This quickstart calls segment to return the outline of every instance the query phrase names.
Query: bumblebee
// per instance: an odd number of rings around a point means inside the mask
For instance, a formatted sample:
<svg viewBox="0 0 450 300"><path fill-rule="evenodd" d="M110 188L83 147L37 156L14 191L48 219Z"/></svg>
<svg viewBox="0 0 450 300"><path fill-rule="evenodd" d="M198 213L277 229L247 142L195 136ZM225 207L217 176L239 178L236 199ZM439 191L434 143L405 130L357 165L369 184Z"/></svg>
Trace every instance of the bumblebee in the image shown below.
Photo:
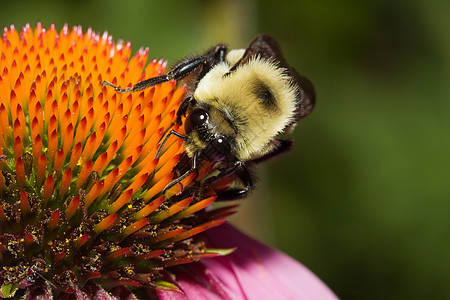
<svg viewBox="0 0 450 300"><path fill-rule="evenodd" d="M189 167L179 167L180 176L166 186L165 190L178 183L199 168L199 164L204 161L218 164L218 174L205 180L202 186L210 186L230 176L240 180L242 186L214 192L221 201L239 198L247 194L254 187L253 179L247 167L276 156L290 149L293 142L279 138L281 134L291 129L301 119L312 112L315 102L315 94L311 82L299 74L285 62L279 43L267 35L259 35L250 44L247 49L238 49L230 50L227 46L220 44L208 50L205 54L186 58L175 65L167 74L147 79L131 87L123 89L115 86L108 82L102 84L112 86L117 92L134 92L172 80L184 80L188 87L187 96L177 112L177 122L181 124L182 115L187 117L184 122L185 136L171 130L161 144L160 149L172 134L183 139Z"/></svg>

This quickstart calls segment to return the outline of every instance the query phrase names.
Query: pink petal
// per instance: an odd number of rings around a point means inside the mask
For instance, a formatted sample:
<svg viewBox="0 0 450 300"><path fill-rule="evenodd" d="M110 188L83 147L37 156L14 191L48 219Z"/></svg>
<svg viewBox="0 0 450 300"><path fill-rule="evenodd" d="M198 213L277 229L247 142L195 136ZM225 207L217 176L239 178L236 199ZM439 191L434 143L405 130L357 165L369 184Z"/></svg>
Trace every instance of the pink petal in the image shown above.
<svg viewBox="0 0 450 300"><path fill-rule="evenodd" d="M270 299L318 299L322 300L333 299L338 299L328 287L308 269L290 257L258 242L245 235L230 225L225 224L207 232L213 247L222 248L238 247L235 252L227 256L208 259L204 259L199 263L187 265L184 270L179 269L174 272L175 277L174 281L180 288L184 294L172 291L158 291L159 299Z"/></svg>

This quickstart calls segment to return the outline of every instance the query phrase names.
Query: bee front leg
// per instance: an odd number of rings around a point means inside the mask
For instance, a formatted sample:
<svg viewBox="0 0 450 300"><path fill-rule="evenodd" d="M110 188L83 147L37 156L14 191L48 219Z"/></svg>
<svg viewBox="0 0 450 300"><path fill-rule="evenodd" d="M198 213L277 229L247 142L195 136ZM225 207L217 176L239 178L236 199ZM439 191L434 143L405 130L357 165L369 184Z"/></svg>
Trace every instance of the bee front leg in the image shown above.
<svg viewBox="0 0 450 300"><path fill-rule="evenodd" d="M172 181L165 187L164 186L163 192L165 192L176 184L179 183L188 176L192 173L197 170L197 158L198 154L199 153L195 152L191 160L192 161L192 165L191 168L182 175Z"/></svg>
<svg viewBox="0 0 450 300"><path fill-rule="evenodd" d="M182 139L186 139L186 136L179 133L172 129L165 137L161 144L159 146L157 152L155 156L155 158L158 158L160 155L162 149L165 144L172 134Z"/></svg>

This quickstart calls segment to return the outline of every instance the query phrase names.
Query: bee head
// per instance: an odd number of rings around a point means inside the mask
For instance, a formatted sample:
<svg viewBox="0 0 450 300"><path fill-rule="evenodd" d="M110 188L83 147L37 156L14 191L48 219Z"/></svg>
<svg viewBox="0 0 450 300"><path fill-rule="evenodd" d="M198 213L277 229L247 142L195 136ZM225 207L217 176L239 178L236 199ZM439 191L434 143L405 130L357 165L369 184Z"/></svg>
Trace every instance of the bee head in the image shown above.
<svg viewBox="0 0 450 300"><path fill-rule="evenodd" d="M215 113L210 111L208 108L194 107L185 120L185 132L188 137L186 141L186 149L188 153L198 151L202 158L214 162L226 160L230 157L232 150L229 137L223 134L223 131Z"/></svg>

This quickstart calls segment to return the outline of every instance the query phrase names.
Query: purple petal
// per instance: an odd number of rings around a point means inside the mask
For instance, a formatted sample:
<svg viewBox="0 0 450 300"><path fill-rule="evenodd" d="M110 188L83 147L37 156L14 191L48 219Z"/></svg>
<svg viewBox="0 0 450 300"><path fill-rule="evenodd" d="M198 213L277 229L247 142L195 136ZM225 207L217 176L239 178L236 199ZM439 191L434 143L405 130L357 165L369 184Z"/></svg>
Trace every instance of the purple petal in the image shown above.
<svg viewBox="0 0 450 300"><path fill-rule="evenodd" d="M159 299L305 299L318 299L322 300L333 299L338 299L328 287L308 269L290 257L258 242L245 235L230 225L225 224L207 232L213 247L222 248L238 247L235 252L227 256L208 259L204 259L199 263L187 265L185 269L177 269L174 273L174 283L178 285L184 294L172 291L158 291Z"/></svg>

